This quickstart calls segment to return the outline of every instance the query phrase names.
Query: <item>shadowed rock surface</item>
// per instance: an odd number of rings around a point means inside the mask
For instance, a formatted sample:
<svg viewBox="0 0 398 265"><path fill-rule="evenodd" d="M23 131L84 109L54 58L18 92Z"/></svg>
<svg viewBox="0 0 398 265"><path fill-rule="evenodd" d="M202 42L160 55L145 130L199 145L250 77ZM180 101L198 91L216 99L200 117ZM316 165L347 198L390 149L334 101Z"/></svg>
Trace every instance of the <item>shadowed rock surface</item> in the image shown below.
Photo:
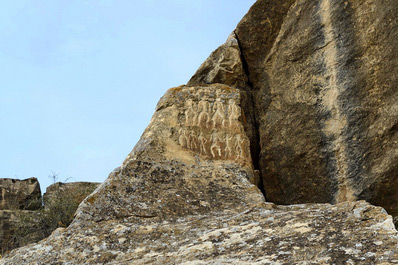
<svg viewBox="0 0 398 265"><path fill-rule="evenodd" d="M113 171L105 182L79 206L75 219L69 228L58 230L40 243L12 251L0 264L288 264L398 264L398 235L390 216L381 208L359 200L364 199L386 209L390 214L397 215L398 135L397 43L398 23L394 16L398 10L395 0L374 1L300 0L258 0L222 46L214 51L186 85L170 89L159 102L155 114L140 140L121 166ZM267 201L282 204L306 203L281 207L264 201L263 193Z"/></svg>
<svg viewBox="0 0 398 265"><path fill-rule="evenodd" d="M280 204L316 202L327 202L331 203L363 199L384 207L393 215L398 215L398 184L398 49L396 43L398 39L398 22L394 17L398 10L398 6L394 0L376 1L297 0L269 1L257 1L239 24L233 35L239 45L241 57L230 55L240 53L235 49L225 49L229 41L214 52L193 77L188 84L210 83L214 82L232 85L251 95L253 107L244 107L245 112L254 115L259 141L251 143L257 153L251 156L259 159L253 163L261 172L263 185L267 200ZM227 65L242 65L245 76L238 70L235 75L214 75L215 69L219 69L220 58L233 58ZM224 69L228 68L224 62Z"/></svg>
<svg viewBox="0 0 398 265"><path fill-rule="evenodd" d="M36 178L31 178L23 180L12 179L6 178L0 178L0 210L36 210L41 208L41 192L39 183Z"/></svg>
<svg viewBox="0 0 398 265"><path fill-rule="evenodd" d="M4 207L0 212L0 255L8 252L15 248L24 246L31 243L37 242L47 236L58 227L63 226L67 226L63 222L70 224L74 214L80 202L84 199L98 187L100 183L85 182L57 183L49 186L46 191L43 199L40 192L40 185L36 177L24 180L10 179L0 179L0 182L3 196L2 205ZM43 209L43 200L45 206Z"/></svg>

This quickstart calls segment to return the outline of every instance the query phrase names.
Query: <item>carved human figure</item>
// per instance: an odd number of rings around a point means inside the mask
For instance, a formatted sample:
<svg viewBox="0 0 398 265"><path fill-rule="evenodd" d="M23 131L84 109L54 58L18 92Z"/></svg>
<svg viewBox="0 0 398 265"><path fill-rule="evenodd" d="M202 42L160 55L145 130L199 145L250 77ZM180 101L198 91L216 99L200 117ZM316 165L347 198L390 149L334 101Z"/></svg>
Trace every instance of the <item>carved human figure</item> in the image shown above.
<svg viewBox="0 0 398 265"><path fill-rule="evenodd" d="M220 98L217 98L215 103L214 103L212 120L214 124L215 127L219 124L223 126L225 125L225 115L224 106Z"/></svg>
<svg viewBox="0 0 398 265"><path fill-rule="evenodd" d="M209 115L210 105L208 101L203 99L199 101L198 106L198 112L199 114L197 120L197 125L201 127L206 127L206 126L208 123L210 118ZM204 126L202 125L203 123L204 125Z"/></svg>
<svg viewBox="0 0 398 265"><path fill-rule="evenodd" d="M220 144L222 140L217 132L213 132L210 138L211 143L212 141L210 148L211 155L215 158L217 155L217 153L220 158L222 156L222 152Z"/></svg>
<svg viewBox="0 0 398 265"><path fill-rule="evenodd" d="M182 127L179 131L179 144L184 147L188 147L189 143L189 140L186 134L186 133L185 129L182 129Z"/></svg>
<svg viewBox="0 0 398 265"><path fill-rule="evenodd" d="M231 141L233 137L234 136L227 135L225 139L225 157L228 158L233 156L233 154L231 146Z"/></svg>
<svg viewBox="0 0 398 265"><path fill-rule="evenodd" d="M197 148L197 137L194 131L191 131L189 136L190 142L190 149L192 150L196 150Z"/></svg>
<svg viewBox="0 0 398 265"><path fill-rule="evenodd" d="M205 155L207 155L206 147L206 143L208 142L206 138L204 137L202 132L201 132L198 138L200 149L200 154Z"/></svg>
<svg viewBox="0 0 398 265"><path fill-rule="evenodd" d="M194 106L194 102L191 100L193 99L188 99L185 103L185 109L186 107L185 114L185 125L187 126L191 126L195 125L196 111L195 113Z"/></svg>
<svg viewBox="0 0 398 265"><path fill-rule="evenodd" d="M237 134L235 137L235 148L237 156L237 161L238 159L242 159L244 158L243 155L243 151L245 140L241 138L240 134Z"/></svg>
<svg viewBox="0 0 398 265"><path fill-rule="evenodd" d="M231 126L231 127L238 121L240 114L240 110L239 108L234 101L235 100L230 99L229 102L228 108L229 122L229 126Z"/></svg>

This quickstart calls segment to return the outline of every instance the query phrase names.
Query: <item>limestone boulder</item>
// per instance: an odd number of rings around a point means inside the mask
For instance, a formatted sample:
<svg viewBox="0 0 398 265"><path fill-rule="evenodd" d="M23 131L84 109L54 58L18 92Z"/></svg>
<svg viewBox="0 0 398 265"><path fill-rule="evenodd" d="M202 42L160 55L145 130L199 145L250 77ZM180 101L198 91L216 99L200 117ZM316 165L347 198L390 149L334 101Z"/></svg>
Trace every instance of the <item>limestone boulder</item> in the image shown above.
<svg viewBox="0 0 398 265"><path fill-rule="evenodd" d="M154 218L158 220L178 219L183 216L214 211L220 211L247 206L264 200L261 192L257 189L258 175L252 167L250 152L250 143L242 125L244 117L240 105L240 91L225 85L214 84L195 87L183 86L169 89L160 101L150 123L132 152L128 155L120 168L115 169L97 191L88 197L79 208L77 220L108 220L116 218Z"/></svg>
<svg viewBox="0 0 398 265"><path fill-rule="evenodd" d="M36 242L43 238L37 231L39 229L33 220L35 220L39 217L40 213L39 211L23 210L0 210L0 256L16 248L24 246L30 243ZM21 231L22 225L26 230L27 231ZM22 223L22 222L26 222L23 226Z"/></svg>
<svg viewBox="0 0 398 265"><path fill-rule="evenodd" d="M57 182L47 187L45 192L43 196L44 205L45 207L59 200L67 201L68 203L78 205L82 201L98 187L101 183L91 182L71 182L65 183L61 182Z"/></svg>
<svg viewBox="0 0 398 265"><path fill-rule="evenodd" d="M33 193L29 189L35 191L35 187L40 187L36 179L29 179L24 181L13 179L2 179L2 184L7 187L8 193L4 204L12 210L0 210L0 254L4 254L16 248L24 246L28 244L36 242L48 236L56 228L72 221L74 213L81 201L91 193L99 186L99 183L84 182L60 183L56 183L48 187L44 196L45 209L41 205L43 200L39 189L33 200L29 194ZM32 210L21 210L22 206ZM26 196L25 200L21 199L22 195ZM39 205L33 208L34 203ZM15 199L10 195L15 194ZM14 205L11 204L9 198L15 201L10 200Z"/></svg>
<svg viewBox="0 0 398 265"><path fill-rule="evenodd" d="M5 210L0 210L0 250L0 254L4 254L7 251L15 248L14 240L13 235L15 232L15 228L16 228L15 224L17 220L16 216L15 215L15 211Z"/></svg>
<svg viewBox="0 0 398 265"><path fill-rule="evenodd" d="M41 195L40 184L36 178L31 178L23 180L12 179L4 178L0 178L0 210L36 210L42 207Z"/></svg>

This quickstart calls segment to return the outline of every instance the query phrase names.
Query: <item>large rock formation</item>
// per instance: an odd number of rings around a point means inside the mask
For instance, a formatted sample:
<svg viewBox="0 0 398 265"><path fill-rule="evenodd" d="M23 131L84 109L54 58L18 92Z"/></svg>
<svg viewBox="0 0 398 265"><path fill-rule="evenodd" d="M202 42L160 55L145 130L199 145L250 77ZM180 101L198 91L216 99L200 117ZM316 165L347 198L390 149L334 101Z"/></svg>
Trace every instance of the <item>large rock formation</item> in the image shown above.
<svg viewBox="0 0 398 265"><path fill-rule="evenodd" d="M36 178L31 178L23 180L12 179L6 178L0 178L0 210L36 210L41 208L41 192L39 183Z"/></svg>
<svg viewBox="0 0 398 265"><path fill-rule="evenodd" d="M340 263L344 261L367 264L398 260L398 254L392 250L398 246L397 232L389 215L381 208L372 206L364 202L347 202L334 206L327 204L280 206L263 202L263 197L256 185L257 175L251 164L249 141L242 124L244 117L239 104L241 99L239 90L223 85L215 84L195 87L182 86L170 89L160 101L151 122L139 142L120 168L116 169L104 183L80 205L74 222L67 229L59 229L48 238L37 244L15 250L0 264L106 264L260 264L308 262L315 264Z"/></svg>
<svg viewBox="0 0 398 265"><path fill-rule="evenodd" d="M15 237L15 233L19 225L19 214L23 212L28 215L33 215L32 212L41 208L42 207L41 192L39 183L36 178L32 178L21 180L5 178L0 178L0 254L15 248L21 246ZM37 238L30 237L25 239L27 243L35 242Z"/></svg>
<svg viewBox="0 0 398 265"><path fill-rule="evenodd" d="M394 0L375 1L301 0L258 0L223 45L211 54L187 85L170 89L160 101L149 125L136 146L120 167L113 171L105 182L79 206L75 220L69 228L59 230L38 244L13 251L1 264L244 264L398 264L398 235L391 218L383 209L358 200L363 199L385 208L393 215L398 214L397 180L398 168L398 87L398 50L395 44L398 39L398 21L393 18L398 8ZM267 201L279 204L322 203L281 206L264 202L263 193Z"/></svg>
<svg viewBox="0 0 398 265"><path fill-rule="evenodd" d="M398 11L398 6L394 0L378 1L297 0L269 1L257 1L232 34L236 44L231 50L230 40L211 55L190 81L190 85L205 83L224 83L238 88L246 92L253 106L244 108L245 112L254 117L259 141L252 137L254 163L261 172L263 185L267 200L281 204L316 202L327 202L332 203L350 200L364 199L387 209L390 214L398 215L398 162L398 46L398 23L394 16ZM241 66L233 75L227 71L237 65Z"/></svg>
<svg viewBox="0 0 398 265"><path fill-rule="evenodd" d="M46 192L44 193L43 198L44 206L47 208L55 202L62 200L67 202L72 205L78 205L82 201L100 185L100 183L92 182L72 182L66 183L60 182L56 182L46 188Z"/></svg>
<svg viewBox="0 0 398 265"><path fill-rule="evenodd" d="M0 190L2 195L0 203L1 207L0 212L0 255L8 252L15 248L23 246L40 240L46 237L59 226L66 226L62 223L70 224L73 218L74 213L81 201L91 193L101 183L83 182L61 183L56 183L48 187L44 196L44 204L45 208L43 208L43 199L41 194L40 185L36 178L24 179L26 180L8 179L0 179Z"/></svg>

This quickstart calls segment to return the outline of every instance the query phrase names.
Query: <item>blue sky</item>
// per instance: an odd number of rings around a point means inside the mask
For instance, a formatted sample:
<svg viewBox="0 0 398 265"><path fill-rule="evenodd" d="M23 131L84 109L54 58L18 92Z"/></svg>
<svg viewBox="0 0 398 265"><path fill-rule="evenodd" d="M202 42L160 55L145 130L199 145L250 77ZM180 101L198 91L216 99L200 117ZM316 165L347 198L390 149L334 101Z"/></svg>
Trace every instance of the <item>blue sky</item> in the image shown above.
<svg viewBox="0 0 398 265"><path fill-rule="evenodd" d="M0 7L0 178L21 178L38 177L43 192L51 182L49 175L57 172L60 181L104 181L110 172L121 163L134 146L150 120L157 102L168 88L185 84L211 52L224 42L230 33L255 1L251 0L143 0L2 0Z"/></svg>

